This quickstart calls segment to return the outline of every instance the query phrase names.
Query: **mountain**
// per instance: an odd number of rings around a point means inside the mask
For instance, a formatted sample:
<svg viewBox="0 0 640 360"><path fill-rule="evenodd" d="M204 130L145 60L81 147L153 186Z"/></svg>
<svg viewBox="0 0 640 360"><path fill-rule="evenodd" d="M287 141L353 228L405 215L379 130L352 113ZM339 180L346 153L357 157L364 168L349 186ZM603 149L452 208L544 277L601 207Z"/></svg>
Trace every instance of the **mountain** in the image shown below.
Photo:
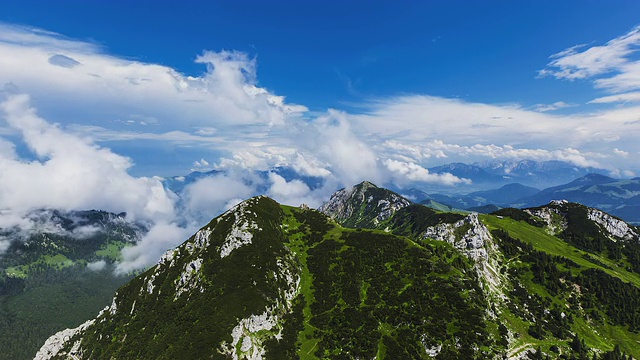
<svg viewBox="0 0 640 360"><path fill-rule="evenodd" d="M54 332L67 327L74 327L80 324L110 302L116 289L128 281L132 276L113 276L113 262L118 259L121 248L135 242L146 230L144 225L127 222L124 214L115 214L97 210L79 211L37 210L25 216L29 227L13 227L0 229L0 239L8 243L8 247L0 256L0 349L0 359L31 359L43 342Z"/></svg>
<svg viewBox="0 0 640 360"><path fill-rule="evenodd" d="M640 294L640 230L615 217L593 208L564 201L555 201L543 206L527 209L501 209L491 215L483 215L440 212L415 204L400 209L385 221L377 224L375 228L416 239L434 239L448 242L472 260L485 295L493 305L491 311L504 331L508 358L520 358L527 353L538 356L537 351L556 359L561 354L565 356L615 358L620 354L614 344L635 357L640 356L640 346L635 345L640 338L640 302L637 298ZM343 222L352 221L346 217Z"/></svg>
<svg viewBox="0 0 640 360"><path fill-rule="evenodd" d="M372 227L386 220L398 210L411 204L411 201L394 192L384 188L380 188L369 182L365 181L351 188L342 189L333 194L327 203L323 204L319 209L319 211L329 215L340 222L347 227Z"/></svg>
<svg viewBox="0 0 640 360"><path fill-rule="evenodd" d="M608 174L607 170L590 167L583 167L573 164L557 160L545 161L540 162L531 160L522 160L518 161L492 161L477 163L473 164L490 174L502 176L510 182L518 182L532 187L543 188L565 183L577 178L591 174Z"/></svg>
<svg viewBox="0 0 640 360"><path fill-rule="evenodd" d="M119 289L112 303L95 318L74 329L65 330L51 337L39 351L37 359L60 358L237 358L248 359L341 358L409 359L439 355L448 358L484 358L496 356L501 348L492 334L498 326L484 315L488 306L472 270L472 263L447 243L439 241L414 241L406 237L375 231L343 228L315 210L283 206L266 197L257 197L244 202L212 221L179 247L166 253L158 264Z"/></svg>
<svg viewBox="0 0 640 360"><path fill-rule="evenodd" d="M458 186L459 190L466 192L493 189L512 183L519 183L527 186L541 189L562 184L591 173L602 174L608 174L607 170L590 167L583 167L561 161L544 161L523 160L519 161L491 161L468 164L462 163L451 163L429 168L429 172L439 174L450 173L458 177L471 180L471 184L462 184ZM443 187L432 187L426 189L430 192L452 191Z"/></svg>
<svg viewBox="0 0 640 360"><path fill-rule="evenodd" d="M512 183L503 186L499 189L482 191L473 192L466 195L466 198L471 198L478 202L483 202L486 204L496 204L500 205L509 204L526 197L532 196L540 192L539 189L527 186L517 183Z"/></svg>
<svg viewBox="0 0 640 360"><path fill-rule="evenodd" d="M429 168L428 169L430 173L440 174L449 173L458 177L471 180L473 184L486 184L488 183L493 184L505 182L504 176L488 172L480 166L474 164L456 163L452 163Z"/></svg>
<svg viewBox="0 0 640 360"><path fill-rule="evenodd" d="M409 202L393 192L365 182L337 193L321 208L326 214L304 207L288 207L263 196L247 200L213 220L176 249L169 250L155 266L120 288L113 300L98 316L75 328L62 331L49 338L38 352L37 359L66 358L232 358L236 359L355 358L397 359L434 358L450 359L553 358L619 359L640 354L640 229L602 211L579 204L560 201L529 209L506 208L489 215L440 211Z"/></svg>
<svg viewBox="0 0 640 360"><path fill-rule="evenodd" d="M640 178L626 179L614 179L603 175L595 174L590 174L565 184L545 189L534 195L520 199L511 204L519 207L536 206L547 203L556 199L565 199L572 202L575 202L598 208L625 219L627 221L634 223L640 223Z"/></svg>

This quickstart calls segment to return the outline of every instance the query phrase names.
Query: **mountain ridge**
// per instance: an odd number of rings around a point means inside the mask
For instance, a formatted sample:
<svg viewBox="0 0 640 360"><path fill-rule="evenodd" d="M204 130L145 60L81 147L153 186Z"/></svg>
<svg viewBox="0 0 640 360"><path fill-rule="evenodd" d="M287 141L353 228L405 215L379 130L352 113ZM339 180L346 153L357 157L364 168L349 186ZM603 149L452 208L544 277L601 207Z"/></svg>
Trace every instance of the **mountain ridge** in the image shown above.
<svg viewBox="0 0 640 360"><path fill-rule="evenodd" d="M524 358L551 356L606 359L623 357L623 352L639 357L640 349L632 344L640 340L640 230L599 210L561 200L531 209L505 208L491 215L444 212L412 203L389 190L365 182L337 192L322 208L330 217L305 207L283 206L264 196L249 199L211 221L179 247L168 251L156 265L120 289L113 302L94 319L79 328L52 336L39 352L38 359L69 356L158 358L180 356L248 359L357 357L362 358ZM339 226L335 221L355 226L351 228Z"/></svg>

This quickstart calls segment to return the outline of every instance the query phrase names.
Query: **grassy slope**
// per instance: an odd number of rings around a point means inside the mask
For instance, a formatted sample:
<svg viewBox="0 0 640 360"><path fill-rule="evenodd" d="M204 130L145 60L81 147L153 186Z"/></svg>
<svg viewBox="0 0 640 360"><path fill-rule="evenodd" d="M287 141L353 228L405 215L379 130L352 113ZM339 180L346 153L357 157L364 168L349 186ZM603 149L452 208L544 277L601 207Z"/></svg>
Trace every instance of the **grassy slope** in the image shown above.
<svg viewBox="0 0 640 360"><path fill-rule="evenodd" d="M491 215L481 215L482 221L487 225L490 230L499 229L503 229L510 233L511 236L532 244L535 249L554 255L565 257L575 262L582 267L598 269L602 270L612 276L617 277L626 282L631 283L640 288L640 275L626 270L607 258L575 248L562 240L547 233L544 229L532 226L522 221L517 221L506 217L501 219ZM594 258L608 266L607 268L586 259L587 256Z"/></svg>
<svg viewBox="0 0 640 360"><path fill-rule="evenodd" d="M399 258L406 258L410 255L438 253L438 257L431 258L433 269L426 278L416 278L411 273L419 270L408 264L404 265L393 255L380 265L389 274L394 274L388 280L395 282L400 276L401 282L391 286L398 286L396 294L402 298L405 292L410 293L423 286L432 286L429 291L421 290L415 294L423 298L427 293L436 294L443 290L439 283L454 283L461 287L454 291L460 295L440 294L430 301L405 298L402 306L430 306L438 303L439 296L452 296L451 301L471 302L478 292L457 282L462 281L470 283L458 268L467 268L471 265L461 265L467 260L445 243L427 240L423 246L407 238L397 237L380 230L361 230L344 228L330 221L328 230L314 241L309 241L311 233L299 219L303 217L299 209L282 205L285 215L283 226L289 242L288 246L296 252L302 263L301 295L305 297L307 306L304 310L304 330L298 335L298 354L301 359L317 359L319 355L317 351L320 347L324 349L324 356L337 356L335 345L326 341L335 336L334 331L348 331L352 337L373 338L376 350L372 355L376 355L380 358L389 358L397 355L428 358L425 352L412 353L412 343L403 342L410 332L414 338L417 333L402 325L389 323L378 312L375 300L370 300L370 295L379 296L379 291L385 291L372 275L362 268L349 270L346 274L342 272L352 264L360 264L360 260L352 263L354 252L364 251L355 239L371 239L371 248L375 248L378 244L390 241L388 245L397 250L404 248L409 253ZM317 270L317 261L323 262L320 247L333 248L337 249L335 253L326 255L331 262L328 269L334 271L331 279L338 296L332 308L325 308L325 312L319 314L313 311L315 302L317 312L317 303L324 303L317 297L328 295L315 280L309 269L310 256L314 256L315 262L312 266ZM474 316L471 312L465 320L450 318L444 327L444 337L463 334L473 326ZM450 309L440 304L440 311L425 310L418 319L439 319L439 315L451 316ZM322 323L318 319L327 315L332 316L332 328L313 326ZM351 285L358 295L356 299L348 299L350 278L358 279ZM371 319L375 324L363 323L356 328L349 327L363 318ZM495 351L493 346L480 346L485 355ZM485 331L493 332L498 325L485 323ZM396 305L382 301L383 308ZM358 314L355 318L343 317L354 312ZM383 298L388 302L394 302L393 296ZM469 304L461 306L460 312L470 311L465 309ZM349 325L340 324L339 321L347 321ZM427 266L426 259L422 259L423 266ZM368 328L366 335L360 332ZM475 356L479 356L480 352L474 351ZM365 348L372 346L370 342ZM476 279L470 282L477 283Z"/></svg>
<svg viewBox="0 0 640 360"><path fill-rule="evenodd" d="M579 271L590 268L602 270L612 276L640 287L640 275L628 271L606 258L577 249L558 238L547 233L544 229L533 226L523 221L517 221L507 217L501 218L490 215L481 215L482 220L490 230L499 229L505 230L513 237L533 245L534 249L553 255L565 257L580 265ZM626 327L595 323L588 323L584 318L576 317L572 328L588 346L608 351L612 350L615 344L619 344L624 351L636 358L640 358L640 334L629 332ZM512 348L521 349L530 345L534 347L541 346L544 352L552 345L556 345L557 340L538 340L527 334L529 324L511 313L507 310L503 313L511 328L521 335ZM548 295L543 287L528 280L524 286L532 293L537 293L541 295ZM585 258L587 254L605 264L608 268L592 262Z"/></svg>

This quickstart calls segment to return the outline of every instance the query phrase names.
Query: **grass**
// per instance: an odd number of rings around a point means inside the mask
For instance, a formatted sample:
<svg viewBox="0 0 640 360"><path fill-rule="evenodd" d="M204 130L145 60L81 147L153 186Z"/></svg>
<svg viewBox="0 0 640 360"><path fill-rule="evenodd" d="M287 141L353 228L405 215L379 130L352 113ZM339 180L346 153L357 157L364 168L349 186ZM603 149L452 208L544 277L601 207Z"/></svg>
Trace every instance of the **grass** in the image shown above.
<svg viewBox="0 0 640 360"><path fill-rule="evenodd" d="M128 244L120 241L111 241L101 247L101 249L95 252L96 256L104 258L107 258L111 260L116 261L122 260L121 250Z"/></svg>
<svg viewBox="0 0 640 360"><path fill-rule="evenodd" d="M10 267L5 270L6 274L10 277L25 278L27 277L27 273L24 271L22 266L19 266L15 267Z"/></svg>
<svg viewBox="0 0 640 360"><path fill-rule="evenodd" d="M611 276L617 277L626 282L634 285L640 288L640 275L628 271L609 259L596 254L590 253L576 248L556 237L547 233L544 229L535 227L522 221L517 221L506 217L502 219L491 215L480 215L483 222L487 225L490 230L499 229L504 229L513 237L531 244L536 250L543 251L551 255L561 256L570 259L582 267L589 268L599 269L604 271ZM603 267L588 260L583 256L587 255L601 262L610 268Z"/></svg>
<svg viewBox="0 0 640 360"><path fill-rule="evenodd" d="M69 267L74 265L74 261L61 254L54 255L43 255L35 261L29 264L11 267L7 268L5 271L8 276L13 277L17 277L24 278L28 277L31 269L43 265L50 268L54 270L60 270L64 268Z"/></svg>
<svg viewBox="0 0 640 360"><path fill-rule="evenodd" d="M306 319L311 319L311 310L310 306L314 298L312 286L313 280L313 276L310 272L307 266L307 260L308 256L307 252L308 248L304 241L305 234L299 231L300 224L294 216L294 212L301 210L291 206L281 205L285 215L283 222L283 229L289 240L288 246L297 256L300 261L302 267L300 285L300 292L307 304L303 310L304 318L304 330L298 334L299 347L298 354L302 360L309 359L314 359L318 358L312 353L320 340L312 337L316 329Z"/></svg>
<svg viewBox="0 0 640 360"><path fill-rule="evenodd" d="M578 249L558 238L549 234L543 229L532 226L522 221L517 221L506 217L502 219L489 215L481 215L481 218L490 230L499 229L505 230L513 237L531 244L536 250L567 258L580 265L583 269L588 268L601 269L610 275L640 287L640 277L636 274L628 271L607 258ZM622 350L636 358L640 358L640 334L630 332L625 327L599 323L588 323L583 317L574 317L574 322L571 327L589 347L611 352L617 343ZM511 329L519 334L519 338L511 346L513 356L529 347L536 348L540 346L543 351L548 353L549 348L553 345L557 345L568 352L568 341L558 344L556 340L539 340L528 335L527 330L530 324L511 313L505 308L502 315L507 321ZM527 278L526 287L529 292L545 295L546 289ZM593 259L611 267L610 269L604 267L589 260L586 254ZM517 267L517 257L506 261L514 262ZM552 297L554 302L558 302L557 297ZM571 271L582 271L575 269Z"/></svg>

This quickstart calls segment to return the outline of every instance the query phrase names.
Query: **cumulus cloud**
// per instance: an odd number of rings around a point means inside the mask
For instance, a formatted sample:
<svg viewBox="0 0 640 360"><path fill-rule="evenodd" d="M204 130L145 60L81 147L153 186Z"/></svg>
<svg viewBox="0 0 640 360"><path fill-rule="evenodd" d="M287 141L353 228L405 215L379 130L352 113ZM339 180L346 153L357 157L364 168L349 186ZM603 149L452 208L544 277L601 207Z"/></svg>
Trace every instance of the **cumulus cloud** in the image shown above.
<svg viewBox="0 0 640 360"><path fill-rule="evenodd" d="M356 131L352 130L352 126L346 114L335 110L329 110L326 114L314 120L312 138L305 138L305 144L300 144L313 152L320 160L330 163L332 173L345 184L352 184L367 179L373 181L380 181L381 177L375 153L370 146L357 135Z"/></svg>
<svg viewBox="0 0 640 360"><path fill-rule="evenodd" d="M0 25L0 82L11 83L23 92L31 94L42 111L57 117L75 119L86 114L92 114L93 125L103 122L138 117L154 119L159 131L175 126L176 120L185 126L209 128L217 124L234 125L261 125L266 127L283 124L285 117L297 115L306 111L304 106L286 103L284 98L257 86L255 58L251 58L245 53L235 51L203 52L195 61L204 65L207 69L201 76L187 76L169 67L120 58L105 54L101 48L93 44L65 38L61 35L36 29L5 24ZM69 104L68 99L73 99L73 106L60 106L61 102Z"/></svg>
<svg viewBox="0 0 640 360"><path fill-rule="evenodd" d="M164 222L158 222L133 247L125 247L122 251L123 260L117 264L116 273L124 274L141 269L156 263L164 252L175 247L183 242L198 229L197 228L183 227L179 226L174 223Z"/></svg>
<svg viewBox="0 0 640 360"><path fill-rule="evenodd" d="M459 178L449 173L437 174L431 174L428 170L417 164L413 163L387 159L383 163L392 174L392 177L398 181L403 182L410 181L414 182L435 183L447 185L452 185L460 183L465 183L469 184L472 182L468 179Z"/></svg>
<svg viewBox="0 0 640 360"><path fill-rule="evenodd" d="M243 178L234 174L221 174L215 176L203 178L191 184L185 189L184 194L185 208L191 218L200 219L210 219L224 211L232 207L243 200L255 194L256 188L245 183Z"/></svg>
<svg viewBox="0 0 640 360"><path fill-rule="evenodd" d="M0 203L3 208L18 211L27 211L40 208L73 209L97 208L115 212L126 211L131 217L147 219L170 218L174 217L173 200L157 179L147 178L135 178L126 173L132 164L128 159L96 145L89 140L72 135L39 117L30 105L28 95L15 95L0 104L1 115L8 125L19 133L22 139L33 153L35 160L24 160L6 150L0 154Z"/></svg>
<svg viewBox="0 0 640 360"><path fill-rule="evenodd" d="M270 172L268 180L270 184L266 194L281 203L296 206L302 204L306 204L313 207L317 207L327 200L329 196L335 189L324 187L316 189L312 191L307 184L300 180L295 179L288 181L276 173Z"/></svg>
<svg viewBox="0 0 640 360"><path fill-rule="evenodd" d="M370 110L365 114L352 114L346 115L353 129L357 129L356 135L371 144L379 158L401 160L398 155L404 156L422 166L446 158L448 162L475 162L483 158L502 159L563 160L582 166L599 166L608 168L629 167L631 163L610 158L612 141L632 151L640 151L635 136L640 129L640 122L636 122L640 107L628 107L584 114L562 115L553 115L525 109L516 105L493 105L421 95L406 95L377 101L370 104Z"/></svg>

